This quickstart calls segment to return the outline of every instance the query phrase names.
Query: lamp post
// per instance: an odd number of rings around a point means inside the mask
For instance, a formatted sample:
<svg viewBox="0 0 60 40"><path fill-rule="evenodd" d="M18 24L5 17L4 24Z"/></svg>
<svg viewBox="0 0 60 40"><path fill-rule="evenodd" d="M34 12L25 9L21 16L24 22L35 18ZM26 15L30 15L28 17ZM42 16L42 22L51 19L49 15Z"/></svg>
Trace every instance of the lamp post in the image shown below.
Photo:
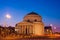
<svg viewBox="0 0 60 40"><path fill-rule="evenodd" d="M50 24L51 27L54 25Z"/></svg>
<svg viewBox="0 0 60 40"><path fill-rule="evenodd" d="M56 27L54 27L54 33L55 33ZM55 34L54 35L55 38Z"/></svg>
<svg viewBox="0 0 60 40"><path fill-rule="evenodd" d="M11 18L11 15L7 14L6 13L6 18L9 19Z"/></svg>
<svg viewBox="0 0 60 40"><path fill-rule="evenodd" d="M54 29L54 33L56 29L56 28L55 26Z"/></svg>
<svg viewBox="0 0 60 40"><path fill-rule="evenodd" d="M7 19L11 19L11 15L7 14L5 16ZM7 26L7 25L5 21L5 26Z"/></svg>

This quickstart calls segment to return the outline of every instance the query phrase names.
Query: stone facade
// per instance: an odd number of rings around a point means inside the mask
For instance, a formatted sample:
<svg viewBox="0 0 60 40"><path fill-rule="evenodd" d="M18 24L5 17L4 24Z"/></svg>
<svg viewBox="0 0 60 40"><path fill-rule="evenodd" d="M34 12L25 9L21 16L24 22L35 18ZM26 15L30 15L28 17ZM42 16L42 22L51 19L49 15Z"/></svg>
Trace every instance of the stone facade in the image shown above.
<svg viewBox="0 0 60 40"><path fill-rule="evenodd" d="M36 13L34 12L30 12L32 13L28 13L23 19L23 21L16 24L15 31L17 31L17 33L22 34L29 35L33 34L31 35L44 35L44 23L42 21L42 17Z"/></svg>

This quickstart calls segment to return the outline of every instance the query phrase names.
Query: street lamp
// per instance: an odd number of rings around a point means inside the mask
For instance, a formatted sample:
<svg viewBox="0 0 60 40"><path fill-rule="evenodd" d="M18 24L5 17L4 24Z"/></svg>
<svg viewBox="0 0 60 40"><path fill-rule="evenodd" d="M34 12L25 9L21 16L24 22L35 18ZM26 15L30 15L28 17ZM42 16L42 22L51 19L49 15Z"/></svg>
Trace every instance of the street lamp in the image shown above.
<svg viewBox="0 0 60 40"><path fill-rule="evenodd" d="M54 33L55 33L56 27L54 27ZM55 36L55 34L53 35Z"/></svg>
<svg viewBox="0 0 60 40"><path fill-rule="evenodd" d="M54 33L56 29L56 28L55 26L54 29Z"/></svg>
<svg viewBox="0 0 60 40"><path fill-rule="evenodd" d="M50 24L51 27L54 25Z"/></svg>
<svg viewBox="0 0 60 40"><path fill-rule="evenodd" d="M7 19L11 19L11 15L10 14L7 14L5 16ZM5 26L7 26L6 22L5 22ZM6 21L6 20L5 20Z"/></svg>
<svg viewBox="0 0 60 40"><path fill-rule="evenodd" d="M56 27L53 28L56 29Z"/></svg>
<svg viewBox="0 0 60 40"><path fill-rule="evenodd" d="M54 27L54 32L56 29L56 27Z"/></svg>
<svg viewBox="0 0 60 40"><path fill-rule="evenodd" d="M6 18L9 19L11 18L11 15L7 14L6 13Z"/></svg>

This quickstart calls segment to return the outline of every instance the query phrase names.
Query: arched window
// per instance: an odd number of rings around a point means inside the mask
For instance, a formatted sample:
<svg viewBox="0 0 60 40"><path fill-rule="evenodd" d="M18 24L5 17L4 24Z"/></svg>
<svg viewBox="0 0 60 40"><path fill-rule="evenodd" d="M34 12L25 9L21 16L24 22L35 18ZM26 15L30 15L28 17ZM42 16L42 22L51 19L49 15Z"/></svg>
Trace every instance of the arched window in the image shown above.
<svg viewBox="0 0 60 40"><path fill-rule="evenodd" d="M27 22L30 22L30 20L27 20Z"/></svg>
<svg viewBox="0 0 60 40"><path fill-rule="evenodd" d="M38 20L35 19L34 21L36 22Z"/></svg>

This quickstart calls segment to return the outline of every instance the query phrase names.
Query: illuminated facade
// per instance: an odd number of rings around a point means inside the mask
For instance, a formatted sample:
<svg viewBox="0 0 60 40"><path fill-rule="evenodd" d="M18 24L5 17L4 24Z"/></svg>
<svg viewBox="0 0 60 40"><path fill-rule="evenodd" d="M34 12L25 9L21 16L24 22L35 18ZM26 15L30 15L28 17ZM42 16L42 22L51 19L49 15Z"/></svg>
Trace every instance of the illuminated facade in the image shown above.
<svg viewBox="0 0 60 40"><path fill-rule="evenodd" d="M20 34L29 35L44 35L44 23L42 21L42 17L36 13L34 12L30 12L32 13L29 13L24 17L22 22L17 23L15 27L15 31Z"/></svg>

